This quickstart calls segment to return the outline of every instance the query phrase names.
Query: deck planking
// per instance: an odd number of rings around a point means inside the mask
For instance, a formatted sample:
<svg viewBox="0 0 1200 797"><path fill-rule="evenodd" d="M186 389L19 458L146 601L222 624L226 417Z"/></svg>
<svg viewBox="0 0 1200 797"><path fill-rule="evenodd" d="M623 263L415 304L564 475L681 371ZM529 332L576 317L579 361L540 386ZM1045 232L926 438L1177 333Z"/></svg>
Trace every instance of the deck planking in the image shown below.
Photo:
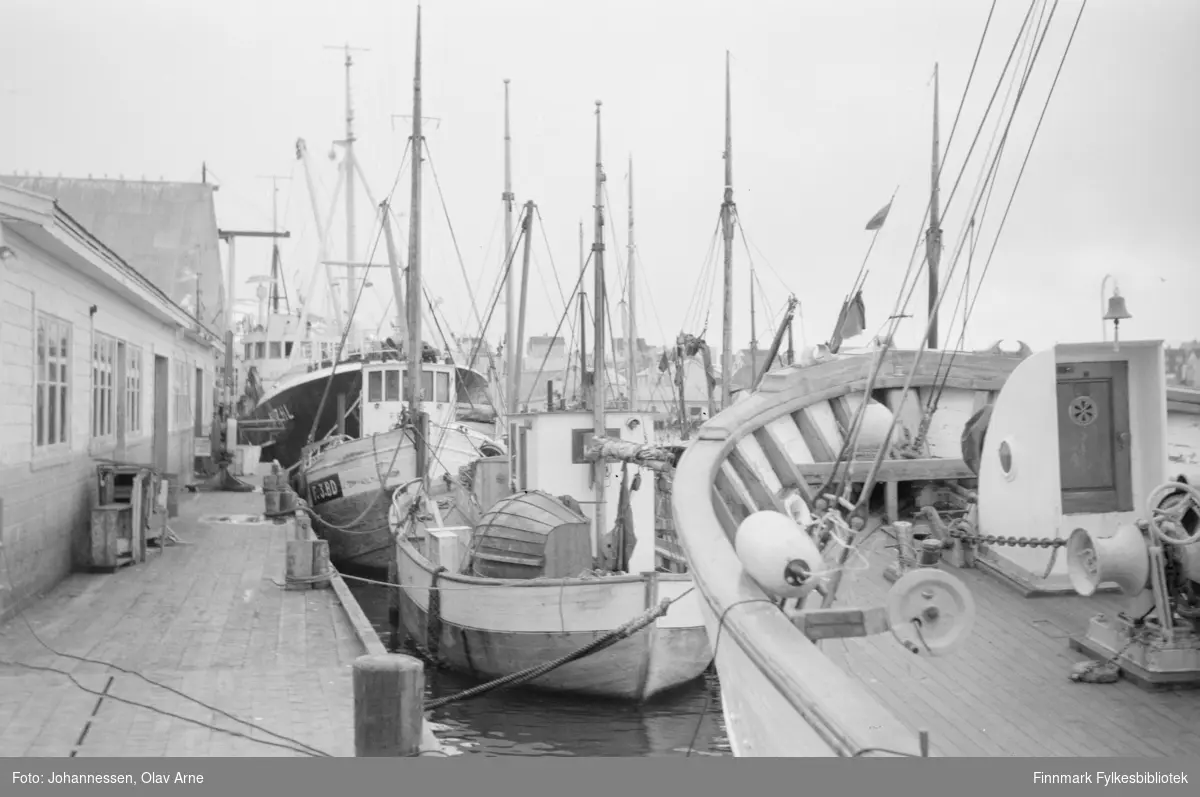
<svg viewBox="0 0 1200 797"><path fill-rule="evenodd" d="M337 756L353 756L353 705L350 665L365 649L333 590L284 590L275 583L284 581L287 526L272 524L225 524L201 522L204 516L257 513L263 508L261 493L181 495L179 516L169 522L184 543L111 575L74 574L23 612L39 636L58 651L112 663L187 693L209 705ZM20 615L0 627L0 756L263 756L300 755L253 741L272 738L184 698L103 665L56 656L36 641ZM63 676L10 665L13 661L67 670L89 689L104 690L111 677L110 698L99 701ZM123 697L214 726L246 734L243 738L118 701ZM78 739L90 719L82 744Z"/></svg>
<svg viewBox="0 0 1200 797"><path fill-rule="evenodd" d="M1150 693L1123 679L1113 684L1083 684L1069 681L1070 667L1086 658L1068 648L1068 635L1083 633L1092 614L1119 611L1121 597L1050 596L1027 598L981 569L962 570L943 564L942 568L962 579L975 596L977 620L967 645L952 656L937 658L911 654L889 635L867 638L823 641L821 648L915 730L929 730L934 754L946 756L1157 756L1190 755L1200 748L1200 690ZM887 534L877 531L862 549L871 568L846 573L839 594L838 606L864 606L882 603L890 586L882 577L883 568L895 558Z"/></svg>

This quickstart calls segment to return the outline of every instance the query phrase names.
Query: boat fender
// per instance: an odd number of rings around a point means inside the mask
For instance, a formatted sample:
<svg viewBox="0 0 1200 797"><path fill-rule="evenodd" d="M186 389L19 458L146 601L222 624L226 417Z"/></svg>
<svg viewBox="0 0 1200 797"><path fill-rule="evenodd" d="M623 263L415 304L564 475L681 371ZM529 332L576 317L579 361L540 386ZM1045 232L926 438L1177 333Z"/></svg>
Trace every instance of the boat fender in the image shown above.
<svg viewBox="0 0 1200 797"><path fill-rule="evenodd" d="M735 540L735 550L748 575L768 594L781 598L801 598L808 594L822 579L825 567L823 559L814 541L793 519L780 512L767 510L753 513L739 524Z"/></svg>

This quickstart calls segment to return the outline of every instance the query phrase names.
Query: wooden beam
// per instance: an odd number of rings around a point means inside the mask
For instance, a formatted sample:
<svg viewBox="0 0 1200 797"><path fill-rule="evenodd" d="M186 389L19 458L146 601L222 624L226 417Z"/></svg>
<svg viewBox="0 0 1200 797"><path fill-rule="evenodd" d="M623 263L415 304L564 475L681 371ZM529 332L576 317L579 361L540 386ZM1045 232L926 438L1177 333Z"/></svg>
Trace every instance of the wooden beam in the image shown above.
<svg viewBox="0 0 1200 797"><path fill-rule="evenodd" d="M876 482L890 482L965 479L977 478L974 474L961 459L928 458L930 459L904 459L884 460L877 475ZM800 463L796 465L798 471L807 478L816 479L826 479L831 473L834 465L830 461L819 463ZM873 460L855 460L849 464L849 478L857 483L865 480L873 464ZM844 462L838 472L844 475L847 469Z"/></svg>
<svg viewBox="0 0 1200 797"><path fill-rule="evenodd" d="M870 636L886 632L890 627L885 607L872 607L864 609L816 609L798 612L791 617L793 624L812 641L830 638L845 638Z"/></svg>

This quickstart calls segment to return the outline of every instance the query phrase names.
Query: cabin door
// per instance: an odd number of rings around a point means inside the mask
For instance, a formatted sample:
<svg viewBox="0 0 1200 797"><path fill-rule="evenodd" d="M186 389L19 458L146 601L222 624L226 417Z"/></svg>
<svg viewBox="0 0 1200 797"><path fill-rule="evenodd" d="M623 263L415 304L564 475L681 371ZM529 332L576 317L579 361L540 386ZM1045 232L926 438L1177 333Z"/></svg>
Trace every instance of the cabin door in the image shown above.
<svg viewBox="0 0 1200 797"><path fill-rule="evenodd" d="M1086 514L1133 510L1131 464L1128 364L1122 361L1060 364L1057 369L1058 427L1063 514Z"/></svg>

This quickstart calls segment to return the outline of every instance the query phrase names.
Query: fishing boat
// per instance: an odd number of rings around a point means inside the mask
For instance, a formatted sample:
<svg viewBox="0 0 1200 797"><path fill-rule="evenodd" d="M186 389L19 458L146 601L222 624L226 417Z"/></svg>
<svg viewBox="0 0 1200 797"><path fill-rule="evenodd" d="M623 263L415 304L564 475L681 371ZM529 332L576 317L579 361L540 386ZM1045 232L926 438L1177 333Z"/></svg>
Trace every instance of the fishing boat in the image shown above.
<svg viewBox="0 0 1200 797"><path fill-rule="evenodd" d="M392 340L382 321L374 332L356 323L355 308L368 283L364 275L384 265L359 259L356 203L360 189L372 206L380 209L380 224L387 237L388 267L393 273L394 302L405 300L398 284L400 268L392 237L393 214L376 198L354 148L357 141L351 97L352 53L348 46L345 51L346 129L335 187L327 210L321 210L306 141L298 138L294 152L303 169L320 251L295 315L278 313L279 254L273 257L267 321L243 338L247 373L253 365L257 390L251 390L239 423L250 443L264 445L263 457L289 468L297 466L307 445L329 446L329 435L357 440L380 430L365 431L360 407L369 394L370 363L401 358L404 346ZM442 406L435 415L453 426L465 426L473 440L494 434L496 414L490 397L487 377L472 368L453 364L453 340L447 340L445 354L422 343L417 348L423 359L450 366L449 392L443 391L443 376L431 377L427 400ZM345 200L345 259L332 260L330 232L338 200ZM328 320L317 317L315 296L323 275L333 316ZM395 334L403 335L405 306L396 303ZM427 303L418 303L413 312L432 314L433 308ZM386 383L381 401L395 392ZM276 421L281 417L289 420L282 428ZM466 359L457 351L460 363Z"/></svg>
<svg viewBox="0 0 1200 797"><path fill-rule="evenodd" d="M437 502L404 488L395 492L391 520L396 537L394 578L399 599L391 620L428 658L476 678L520 682L537 689L640 702L700 677L713 660L689 575L656 572L655 493L646 476L673 466L672 452L652 444L653 422L648 412L606 411L605 312L594 312L594 369L588 410L558 410L550 400L545 412L515 412L519 378L510 379L507 421L512 456L478 460L467 502L459 501L446 520ZM605 307L603 167L601 162L600 105L597 101L595 232L592 252L595 306ZM521 352L520 318L515 329L509 316L509 353ZM527 265L532 203L527 203L522 225ZM521 373L518 355L507 373Z"/></svg>
<svg viewBox="0 0 1200 797"><path fill-rule="evenodd" d="M388 520L391 496L397 487L421 475L434 495L449 492L461 469L477 458L504 455L506 447L489 435L458 421L459 405L473 372L459 367L430 346L421 335L421 320L428 303L420 277L420 178L423 142L418 126L410 143L414 181L409 232L408 291L404 290L391 226L393 218L387 200L379 205L381 232L386 238L397 316L396 329L410 329L406 343L366 355L341 372L337 352L333 364L306 375L306 379L284 385L279 392L308 397L302 405L318 404L312 414L294 409L295 418L312 421L293 477L298 493L305 496L316 519L314 531L329 542L331 560L340 565L386 572L392 559L392 540ZM354 176L352 113L347 114L347 177ZM333 426L321 429L325 406L334 407ZM353 264L352 233L347 242ZM353 329L353 306L346 328ZM273 396L262 403L271 407ZM320 394L310 388L320 384Z"/></svg>
<svg viewBox="0 0 1200 797"><path fill-rule="evenodd" d="M843 305L835 338L813 357L765 375L758 389L710 419L684 452L674 475L673 511L679 543L687 555L713 645L730 745L736 756L1031 756L1186 755L1200 743L1194 720L1200 699L1200 672L1200 498L1194 452L1200 451L1199 403L1167 388L1161 341L1119 341L1119 323L1131 317L1119 291L1105 298L1114 338L1008 352L999 346L980 352L937 347L938 310L949 292L936 275L941 244L935 102L934 184L926 242L930 279L929 317L920 347L904 351L893 344L903 308L893 315L888 332L856 350L840 347L843 329L862 332L861 283ZM881 225L886 206L867 229Z"/></svg>

